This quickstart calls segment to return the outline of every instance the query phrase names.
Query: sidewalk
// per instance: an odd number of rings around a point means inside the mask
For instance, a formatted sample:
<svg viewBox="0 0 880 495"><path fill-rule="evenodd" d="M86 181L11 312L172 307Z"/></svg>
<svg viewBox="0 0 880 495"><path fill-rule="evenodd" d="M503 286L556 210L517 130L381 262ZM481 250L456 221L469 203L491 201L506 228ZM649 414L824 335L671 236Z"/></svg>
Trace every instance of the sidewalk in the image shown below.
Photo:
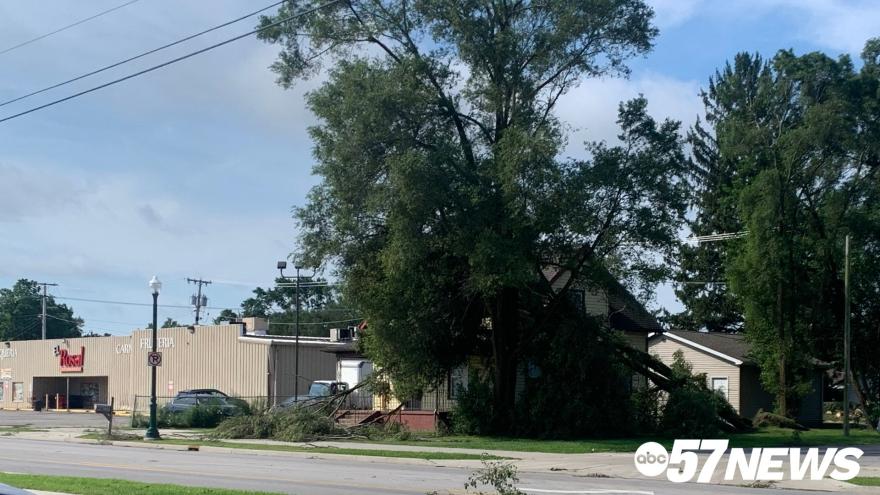
<svg viewBox="0 0 880 495"><path fill-rule="evenodd" d="M247 444L289 446L304 448L315 448L316 452L292 452L269 450L250 450L238 447L202 446L198 450L217 452L229 452L262 455L319 458L338 458L341 454L329 454L316 449L323 447L330 447L351 449L420 452L440 452L484 454L510 458L520 471L539 473L563 472L576 476L645 479L635 468L632 453L600 453L566 454L496 450L487 451L476 449L334 441L322 441L306 443L282 442L273 440L243 439L223 441L232 444ZM15 436L28 439L85 443L102 443L135 448L148 448L185 451L190 449L188 445L155 444L132 441L114 441L108 442L78 438L88 430L81 428L54 428L48 430L16 433ZM787 480L775 483L774 488L780 488L862 494L880 494L880 487L861 487L830 479L798 481ZM475 469L481 466L481 462L476 460L454 460L432 461L415 458L400 458L348 455L353 461L411 464L427 464ZM164 438L193 439L195 445L203 432L180 430L167 430L163 432ZM863 460L860 476L880 476L880 460L873 458ZM746 485L750 482L723 480L723 469L717 469L712 483L728 485ZM720 466L727 465L723 459Z"/></svg>

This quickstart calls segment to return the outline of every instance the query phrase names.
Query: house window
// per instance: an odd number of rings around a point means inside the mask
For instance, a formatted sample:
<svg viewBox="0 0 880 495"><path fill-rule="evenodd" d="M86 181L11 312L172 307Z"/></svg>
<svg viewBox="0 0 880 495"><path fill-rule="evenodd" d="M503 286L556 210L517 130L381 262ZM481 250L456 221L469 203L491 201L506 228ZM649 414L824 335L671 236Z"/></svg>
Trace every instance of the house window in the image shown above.
<svg viewBox="0 0 880 495"><path fill-rule="evenodd" d="M468 384L468 368L466 364L463 364L450 371L448 381L448 399L458 399L461 391L467 390Z"/></svg>
<svg viewBox="0 0 880 495"><path fill-rule="evenodd" d="M570 288L567 294L569 301L576 310L577 314L582 315L586 314L585 298L586 294L585 290L581 288Z"/></svg>
<svg viewBox="0 0 880 495"><path fill-rule="evenodd" d="M13 402L24 402L24 384L21 382L14 382L13 385Z"/></svg>
<svg viewBox="0 0 880 495"><path fill-rule="evenodd" d="M721 393L725 398L729 399L728 377L711 377L711 385L712 389Z"/></svg>
<svg viewBox="0 0 880 495"><path fill-rule="evenodd" d="M0 403L2 403L5 399L5 393L6 389L8 386L8 382L0 382Z"/></svg>

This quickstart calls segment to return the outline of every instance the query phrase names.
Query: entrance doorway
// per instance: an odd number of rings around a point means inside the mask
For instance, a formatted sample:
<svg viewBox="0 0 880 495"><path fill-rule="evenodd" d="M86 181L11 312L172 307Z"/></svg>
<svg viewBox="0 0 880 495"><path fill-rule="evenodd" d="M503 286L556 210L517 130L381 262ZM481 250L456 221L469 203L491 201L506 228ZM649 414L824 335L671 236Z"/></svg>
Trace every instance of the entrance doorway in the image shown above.
<svg viewBox="0 0 880 495"><path fill-rule="evenodd" d="M108 376L85 377L81 376L71 377L60 377L34 377L33 388L32 387L34 398L40 401L49 409L92 409L95 404L108 402Z"/></svg>

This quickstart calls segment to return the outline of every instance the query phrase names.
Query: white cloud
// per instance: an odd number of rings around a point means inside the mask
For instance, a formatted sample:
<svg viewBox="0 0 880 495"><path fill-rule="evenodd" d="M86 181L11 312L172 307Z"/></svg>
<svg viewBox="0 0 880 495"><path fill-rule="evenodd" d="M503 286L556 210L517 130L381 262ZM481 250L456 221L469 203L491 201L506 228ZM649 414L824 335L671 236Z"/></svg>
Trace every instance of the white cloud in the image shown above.
<svg viewBox="0 0 880 495"><path fill-rule="evenodd" d="M59 170L49 169L36 173L24 167L0 163L0 222L16 222L33 217L52 213L78 204L84 191L85 184L77 178L64 175Z"/></svg>
<svg viewBox="0 0 880 495"><path fill-rule="evenodd" d="M54 206L27 210L27 222L0 218L0 225L5 241L0 248L0 255L5 261L0 267L0 276L15 277L34 272L89 276L104 274L112 276L139 275L159 269L166 273L183 274L193 271L213 273L222 278L253 280L253 273L264 273L267 261L286 254L292 242L293 224L286 212L271 212L255 218L243 215L202 212L199 197L178 198L147 190L147 183L131 176L103 176L98 179L82 179L83 171L72 170L62 173L42 167L0 170L1 183L13 191L19 186L27 192L4 201L4 206L14 206L23 212L31 205L48 202ZM39 190L31 187L49 176L55 177L52 185L44 184ZM80 186L75 195L67 193L67 184L79 182Z"/></svg>
<svg viewBox="0 0 880 495"><path fill-rule="evenodd" d="M647 0L647 3L654 9L656 22L658 26L662 29L676 26L685 22L695 15L705 0Z"/></svg>
<svg viewBox="0 0 880 495"><path fill-rule="evenodd" d="M661 120L666 118L681 121L683 130L694 123L698 115L702 114L703 107L699 96L700 84L695 81L684 81L660 74L647 72L632 80L607 78L587 80L577 88L564 96L559 102L557 114L562 121L570 124L569 143L563 155L574 157L585 157L584 141L606 141L610 143L616 142L620 127L616 124L618 107L621 101L629 100L642 94L648 99L648 111L656 119Z"/></svg>
<svg viewBox="0 0 880 495"><path fill-rule="evenodd" d="M860 54L866 39L880 35L880 3L875 0L851 0L847 1L835 0L765 0L764 5L775 5L781 9L792 10L805 16L801 36L833 49L842 50L854 54Z"/></svg>
<svg viewBox="0 0 880 495"><path fill-rule="evenodd" d="M661 30L678 26L699 15L707 15L717 18L746 19L767 18L788 21L794 19L799 28L795 36L828 49L843 51L855 55L860 53L866 40L880 35L880 3L875 0L742 0L727 2L712 2L705 0L646 0L655 10L657 23Z"/></svg>

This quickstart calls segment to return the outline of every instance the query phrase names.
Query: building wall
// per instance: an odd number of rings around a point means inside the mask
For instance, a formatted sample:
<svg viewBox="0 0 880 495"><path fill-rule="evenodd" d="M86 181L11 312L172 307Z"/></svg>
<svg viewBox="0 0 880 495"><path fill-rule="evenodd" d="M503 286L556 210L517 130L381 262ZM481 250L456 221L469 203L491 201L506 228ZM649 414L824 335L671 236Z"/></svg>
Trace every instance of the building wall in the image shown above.
<svg viewBox="0 0 880 495"><path fill-rule="evenodd" d="M664 364L671 365L674 360L673 354L680 349L683 353L685 360L691 364L694 374L705 373L710 386L712 377L726 377L728 381L728 400L737 412L741 412L741 389L740 368L728 362L699 350L694 349L671 339L664 335L650 341L649 353L656 355Z"/></svg>
<svg viewBox="0 0 880 495"><path fill-rule="evenodd" d="M324 343L305 342L301 340L299 355L299 385L297 391L299 395L306 395L313 380L336 380L336 357L332 354L324 351L330 344ZM280 398L291 397L295 395L295 386L294 381L296 365L296 346L287 342L282 344L277 342L273 344L274 364L273 368L277 373L277 382L273 380L277 385L276 395Z"/></svg>
<svg viewBox="0 0 880 495"><path fill-rule="evenodd" d="M760 371L758 367L754 366L742 366L741 371L741 409L737 411L744 417L751 418L761 409L768 411L772 411L774 407L774 397L763 389L760 378Z"/></svg>
<svg viewBox="0 0 880 495"><path fill-rule="evenodd" d="M0 408L31 408L30 398L36 395L42 398L47 393L65 393L67 376L74 383L88 382L87 377L107 377L106 385L101 387L98 400L107 401L113 396L118 409L132 409L135 395L148 396L150 392L150 369L147 365L147 354L151 347L151 331L138 330L127 336L101 337L38 341L12 341L8 348L0 342L0 382L5 389ZM181 390L193 388L216 388L231 395L244 396L268 396L268 343L254 342L241 335L241 327L237 325L199 326L192 333L186 328L160 329L158 333L159 349L163 355L163 364L157 370L157 395L172 396ZM63 373L60 369L59 359L53 351L57 345L73 354L79 354L84 346L86 354L82 372ZM14 402L12 383L24 383L24 402ZM332 356L325 358L332 373L334 364ZM77 395L77 391L72 384L70 394Z"/></svg>

